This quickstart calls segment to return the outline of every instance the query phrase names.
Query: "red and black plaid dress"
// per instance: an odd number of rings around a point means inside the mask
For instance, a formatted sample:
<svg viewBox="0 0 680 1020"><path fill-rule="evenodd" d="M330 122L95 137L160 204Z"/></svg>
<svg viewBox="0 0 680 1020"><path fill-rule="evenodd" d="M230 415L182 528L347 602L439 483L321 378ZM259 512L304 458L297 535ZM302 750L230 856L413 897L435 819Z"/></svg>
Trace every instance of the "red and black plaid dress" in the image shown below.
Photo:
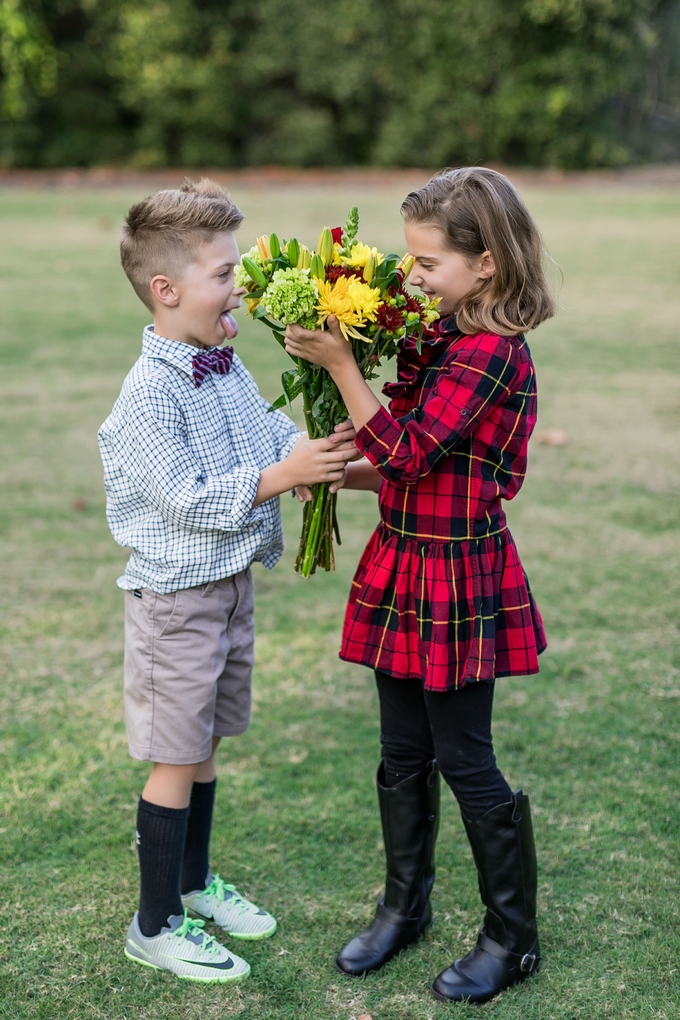
<svg viewBox="0 0 680 1020"><path fill-rule="evenodd" d="M426 335L419 356L413 340L406 340L398 360L398 382L386 384L384 391L391 399L389 412L382 407L356 435L356 444L383 477L379 496L381 520L361 559L351 588L340 657L399 678L420 678L429 691L448 691L469 682L538 672L538 654L546 648L545 633L501 505L501 498L512 499L519 490L525 477L528 441L536 420L537 397L534 366L525 338L481 334L470 336L456 332L454 319L446 319Z"/></svg>

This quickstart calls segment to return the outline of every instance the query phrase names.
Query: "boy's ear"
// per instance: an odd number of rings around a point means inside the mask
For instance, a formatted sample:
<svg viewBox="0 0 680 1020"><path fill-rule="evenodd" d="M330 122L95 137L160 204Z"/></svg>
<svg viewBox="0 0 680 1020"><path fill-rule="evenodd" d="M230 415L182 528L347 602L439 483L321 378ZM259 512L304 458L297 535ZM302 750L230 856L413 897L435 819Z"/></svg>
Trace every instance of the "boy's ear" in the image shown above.
<svg viewBox="0 0 680 1020"><path fill-rule="evenodd" d="M175 307L179 302L179 295L175 286L172 280L166 276L162 275L157 275L151 279L149 286L153 299L166 307Z"/></svg>

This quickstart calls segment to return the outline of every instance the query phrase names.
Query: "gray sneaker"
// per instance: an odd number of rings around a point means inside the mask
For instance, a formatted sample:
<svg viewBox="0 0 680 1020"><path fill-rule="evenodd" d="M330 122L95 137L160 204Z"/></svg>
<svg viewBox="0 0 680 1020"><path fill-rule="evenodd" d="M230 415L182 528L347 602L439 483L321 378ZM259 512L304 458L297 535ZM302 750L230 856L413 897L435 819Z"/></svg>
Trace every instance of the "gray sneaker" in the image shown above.
<svg viewBox="0 0 680 1020"><path fill-rule="evenodd" d="M183 906L214 922L225 930L230 936L247 940L260 940L270 936L276 931L277 923L273 916L241 896L233 885L227 884L216 874L209 873L206 889L193 891L181 897Z"/></svg>
<svg viewBox="0 0 680 1020"><path fill-rule="evenodd" d="M245 960L231 953L203 929L204 922L188 918L185 911L184 916L176 915L168 917L168 925L157 936L147 937L141 933L137 912L128 929L124 954L130 960L155 969L169 970L181 978L206 983L239 982L250 974L250 966Z"/></svg>

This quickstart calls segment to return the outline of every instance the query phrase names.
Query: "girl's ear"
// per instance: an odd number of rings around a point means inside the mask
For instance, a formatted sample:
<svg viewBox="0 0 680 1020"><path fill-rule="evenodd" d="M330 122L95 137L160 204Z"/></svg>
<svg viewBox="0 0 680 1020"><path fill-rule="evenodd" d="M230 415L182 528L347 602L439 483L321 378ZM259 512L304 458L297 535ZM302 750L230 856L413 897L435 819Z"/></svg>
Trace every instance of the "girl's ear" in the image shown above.
<svg viewBox="0 0 680 1020"><path fill-rule="evenodd" d="M175 307L179 301L179 296L174 285L168 277L161 275L157 275L151 279L149 285L151 293L154 299L167 307Z"/></svg>
<svg viewBox="0 0 680 1020"><path fill-rule="evenodd" d="M486 251L481 255L480 260L479 269L480 277L484 278L488 278L495 274L496 270L495 262L490 251Z"/></svg>

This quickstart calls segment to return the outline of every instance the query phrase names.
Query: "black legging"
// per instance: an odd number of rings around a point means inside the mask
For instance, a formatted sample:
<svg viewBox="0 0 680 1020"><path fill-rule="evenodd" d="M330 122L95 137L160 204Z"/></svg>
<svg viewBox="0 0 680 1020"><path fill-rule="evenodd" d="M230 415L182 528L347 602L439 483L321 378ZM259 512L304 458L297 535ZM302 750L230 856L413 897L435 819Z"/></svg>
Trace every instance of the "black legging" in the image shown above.
<svg viewBox="0 0 680 1020"><path fill-rule="evenodd" d="M418 679L397 679L376 670L381 713L381 738L387 786L391 786L421 770L432 760L436 758L440 772L453 792L465 818L473 822L492 808L511 799L511 790L496 764L491 735L491 721L494 685L487 682L470 683L457 690L441 693L426 692Z"/></svg>

